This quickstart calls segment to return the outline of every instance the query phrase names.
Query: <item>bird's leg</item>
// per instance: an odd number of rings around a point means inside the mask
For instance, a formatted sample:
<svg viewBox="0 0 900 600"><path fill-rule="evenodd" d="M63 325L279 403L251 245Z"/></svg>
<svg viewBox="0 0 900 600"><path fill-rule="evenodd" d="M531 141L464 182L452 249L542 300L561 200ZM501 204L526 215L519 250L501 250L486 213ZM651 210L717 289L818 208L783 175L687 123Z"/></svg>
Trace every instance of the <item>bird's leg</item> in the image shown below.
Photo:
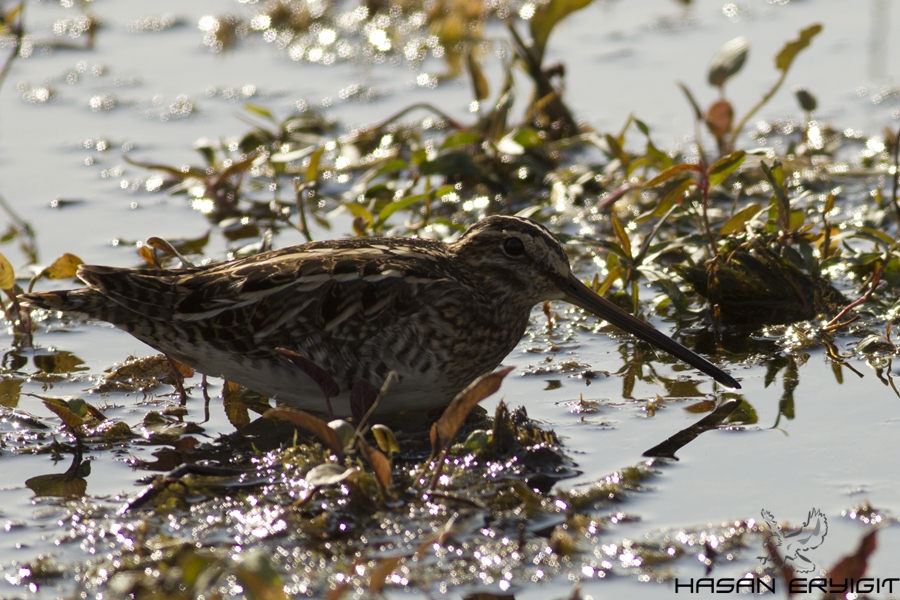
<svg viewBox="0 0 900 600"><path fill-rule="evenodd" d="M186 391L183 384L184 378L175 361L167 355L164 355L171 369L174 380L174 385L179 394L183 406L186 403L187 399Z"/></svg>
<svg viewBox="0 0 900 600"><path fill-rule="evenodd" d="M324 395L328 414L330 418L334 419L334 414L330 398L340 394L340 388L331 375L326 371L304 356L294 351L284 348L276 348L275 350L286 357L293 364L310 377L313 381L320 389Z"/></svg>

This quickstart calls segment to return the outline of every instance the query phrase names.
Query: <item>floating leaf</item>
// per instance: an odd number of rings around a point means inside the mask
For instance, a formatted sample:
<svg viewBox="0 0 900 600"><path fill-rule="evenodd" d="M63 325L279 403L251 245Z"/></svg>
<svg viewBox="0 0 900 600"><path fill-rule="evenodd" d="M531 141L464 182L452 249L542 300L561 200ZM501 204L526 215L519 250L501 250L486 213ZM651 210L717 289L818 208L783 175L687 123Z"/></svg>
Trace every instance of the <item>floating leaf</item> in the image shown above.
<svg viewBox="0 0 900 600"><path fill-rule="evenodd" d="M223 406L227 417L230 423L238 430L249 425L250 419L248 409L242 397L242 392L243 388L238 384L225 380L223 387Z"/></svg>
<svg viewBox="0 0 900 600"><path fill-rule="evenodd" d="M47 496L68 498L69 497L79 497L84 495L86 491L87 482L84 478L71 476L67 473L60 473L35 476L26 480L24 484L38 496Z"/></svg>
<svg viewBox="0 0 900 600"><path fill-rule="evenodd" d="M316 466L309 471L305 478L307 485L314 487L319 487L339 484L356 474L357 470L353 468L345 468L340 465L333 463L325 463Z"/></svg>
<svg viewBox="0 0 900 600"><path fill-rule="evenodd" d="M242 553L238 564L234 569L234 576L243 591L241 595L249 600L288 600L288 596L284 591L284 584L280 574L274 567L272 562L266 551L261 548L252 548L246 552Z"/></svg>
<svg viewBox="0 0 900 600"><path fill-rule="evenodd" d="M344 451L344 444L336 431L330 427L325 421L306 412L295 409L270 409L263 414L263 418L276 419L283 419L312 433L327 446L329 450L337 456L342 458Z"/></svg>
<svg viewBox="0 0 900 600"><path fill-rule="evenodd" d="M744 64L748 55L749 49L749 40L745 37L741 36L733 39L724 44L714 56L710 64L708 72L708 82L712 85L718 87L722 87L726 81L738 73Z"/></svg>
<svg viewBox="0 0 900 600"><path fill-rule="evenodd" d="M800 52L810 45L812 39L822 31L823 27L821 24L815 24L801 30L797 39L787 42L775 57L775 65L778 70L786 73L799 52Z"/></svg>
<svg viewBox="0 0 900 600"><path fill-rule="evenodd" d="M44 405L61 419L64 425L74 430L84 425L86 413L84 409L84 400L76 398L69 400L53 397L41 397ZM80 416L78 412L82 413Z"/></svg>

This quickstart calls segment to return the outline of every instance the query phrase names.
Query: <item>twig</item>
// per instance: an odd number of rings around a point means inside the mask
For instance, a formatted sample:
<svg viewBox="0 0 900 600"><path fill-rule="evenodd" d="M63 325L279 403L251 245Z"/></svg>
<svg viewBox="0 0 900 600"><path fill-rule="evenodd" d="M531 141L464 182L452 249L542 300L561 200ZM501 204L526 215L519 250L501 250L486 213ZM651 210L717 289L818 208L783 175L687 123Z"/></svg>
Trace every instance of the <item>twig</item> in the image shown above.
<svg viewBox="0 0 900 600"><path fill-rule="evenodd" d="M7 13L7 16L17 12L17 24L13 29L15 36L12 51L5 61L3 66L0 70L0 88L1 88L14 60L19 54L24 34L24 29L23 25L24 19L24 2L20 2L18 6Z"/></svg>
<svg viewBox="0 0 900 600"><path fill-rule="evenodd" d="M852 322L852 320L845 323L838 322L852 309L867 301L872 295L881 279L883 272L883 265L879 265L873 275L870 287L861 297L849 304L824 326L822 329L826 331L832 331Z"/></svg>
<svg viewBox="0 0 900 600"><path fill-rule="evenodd" d="M898 127L898 131L893 137L892 151L894 161L892 193L891 200L897 215L898 223L900 223L900 206L898 206L898 184L900 184L900 127Z"/></svg>

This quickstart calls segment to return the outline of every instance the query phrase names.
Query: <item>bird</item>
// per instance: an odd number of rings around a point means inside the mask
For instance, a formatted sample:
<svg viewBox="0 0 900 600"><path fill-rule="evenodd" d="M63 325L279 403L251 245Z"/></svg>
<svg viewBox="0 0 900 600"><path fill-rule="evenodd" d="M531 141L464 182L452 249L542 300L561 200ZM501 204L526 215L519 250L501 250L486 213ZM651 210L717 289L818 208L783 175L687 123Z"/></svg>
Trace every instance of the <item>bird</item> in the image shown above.
<svg viewBox="0 0 900 600"><path fill-rule="evenodd" d="M327 402L328 412L337 416L351 415L350 390L361 380L378 390L393 372L396 376L377 405L376 414L434 410L446 405L473 380L495 369L523 338L533 307L543 301L565 300L673 355L731 388L741 387L735 379L716 366L592 291L573 274L562 243L542 224L517 216L491 215L475 223L454 241L393 237L315 241L215 264L156 270L81 265L77 273L86 288L24 294L23 302L29 306L79 315L111 323L164 354L203 373L243 385L285 406L326 414L322 393L310 376L285 357L284 350L299 354L332 377L340 390Z"/></svg>
<svg viewBox="0 0 900 600"><path fill-rule="evenodd" d="M771 533L763 545L772 549L775 556L781 559L781 564L775 564L776 567L783 567L790 561L795 572L802 573L807 573L815 570L815 564L802 553L819 547L823 542L828 530L827 517L819 509L811 509L808 514L807 520L801 528L789 533L785 533L775 520L771 512L762 509L761 514ZM769 562L778 563L769 556L759 556L758 558L764 566ZM783 559L779 554L777 548L783 552Z"/></svg>

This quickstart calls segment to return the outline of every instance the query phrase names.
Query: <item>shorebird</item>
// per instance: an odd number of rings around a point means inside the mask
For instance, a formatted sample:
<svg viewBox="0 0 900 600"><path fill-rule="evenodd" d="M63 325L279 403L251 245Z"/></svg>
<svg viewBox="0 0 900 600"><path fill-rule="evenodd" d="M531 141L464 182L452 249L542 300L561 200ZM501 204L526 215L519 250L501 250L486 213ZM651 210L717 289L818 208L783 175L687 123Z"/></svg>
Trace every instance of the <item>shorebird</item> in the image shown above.
<svg viewBox="0 0 900 600"><path fill-rule="evenodd" d="M477 377L495 369L524 335L533 306L543 301L565 300L683 360L726 386L739 389L737 381L719 368L595 293L573 275L562 244L542 225L524 218L492 215L479 221L454 242L400 238L363 238L310 242L224 263L176 269L151 270L82 265L77 274L88 286L82 289L25 294L24 301L34 307L83 315L111 323L154 348L200 372L242 384L285 405L320 413L327 409L321 392L312 379L276 350L282 348L297 352L332 376L341 390L330 402L336 416L350 415L349 390L361 379L378 389L393 370L398 376L377 408L380 414L442 407Z"/></svg>

